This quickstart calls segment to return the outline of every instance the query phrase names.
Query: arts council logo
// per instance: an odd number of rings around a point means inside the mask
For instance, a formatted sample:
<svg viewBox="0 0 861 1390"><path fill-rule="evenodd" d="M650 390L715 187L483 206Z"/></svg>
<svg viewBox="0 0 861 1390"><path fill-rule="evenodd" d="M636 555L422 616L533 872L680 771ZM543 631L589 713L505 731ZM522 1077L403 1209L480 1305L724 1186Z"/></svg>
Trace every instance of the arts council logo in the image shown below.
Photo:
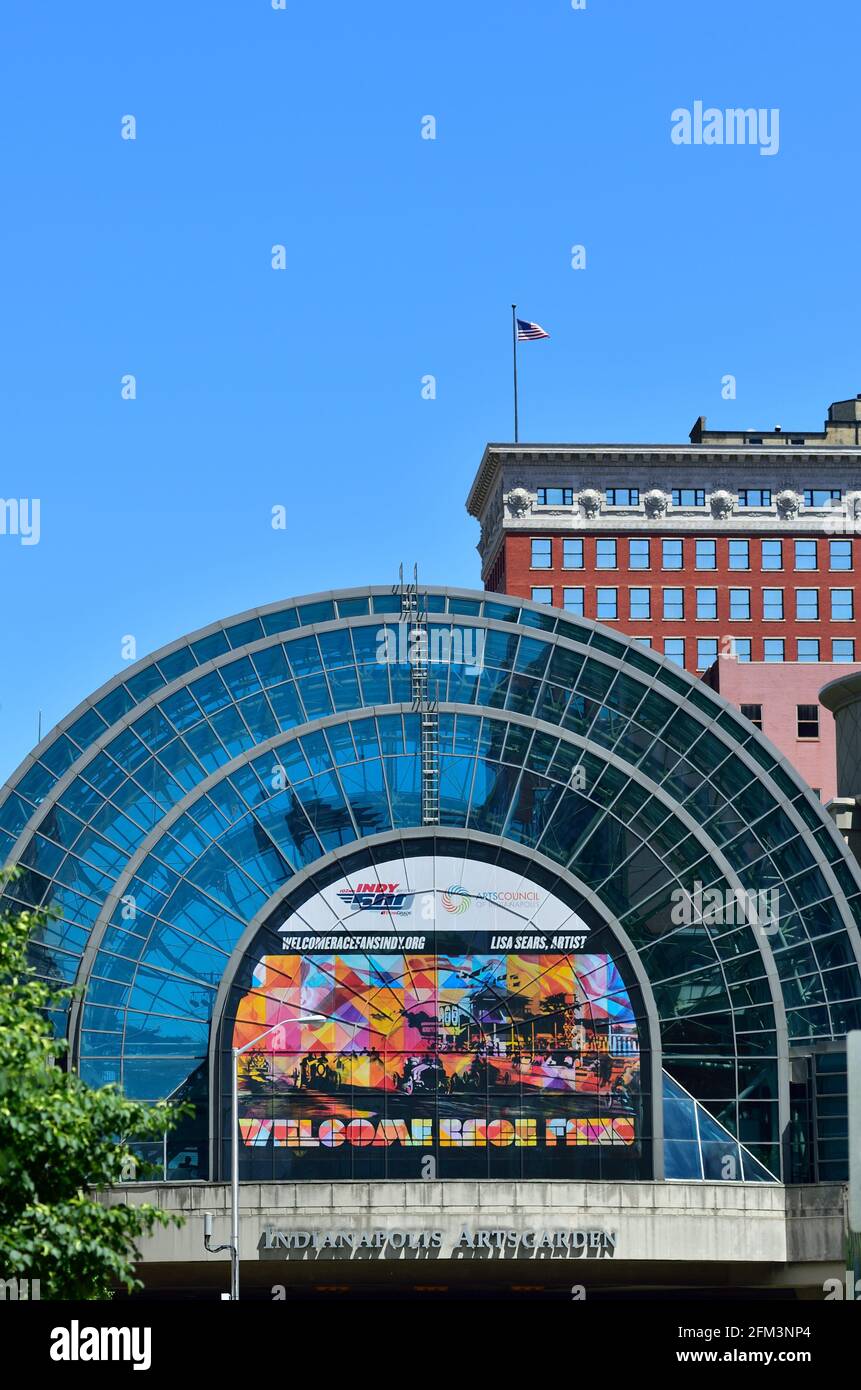
<svg viewBox="0 0 861 1390"><path fill-rule="evenodd" d="M442 905L446 911L455 915L461 915L468 910L471 904L471 899L466 889L460 885L451 885L441 896Z"/></svg>

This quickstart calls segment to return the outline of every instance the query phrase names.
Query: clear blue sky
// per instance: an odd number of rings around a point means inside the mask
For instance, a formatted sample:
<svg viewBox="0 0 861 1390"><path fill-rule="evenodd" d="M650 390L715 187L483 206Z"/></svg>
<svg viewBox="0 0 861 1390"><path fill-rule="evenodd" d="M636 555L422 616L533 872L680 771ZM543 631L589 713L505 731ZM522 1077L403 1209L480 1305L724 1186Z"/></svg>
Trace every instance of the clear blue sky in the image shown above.
<svg viewBox="0 0 861 1390"><path fill-rule="evenodd" d="M0 496L41 499L41 541L33 547L0 535L3 624L0 675L0 779L34 744L38 709L46 729L121 667L120 639L133 633L141 656L186 631L247 607L321 589L394 579L401 558L432 581L478 587L477 528L463 504L485 442L511 437L510 301L553 336L521 349L521 439L682 441L700 412L715 426L820 428L827 402L861 391L857 169L861 108L857 69L861 28L858 0L589 0L583 12L564 0L289 0L283 13L264 0L89 0L84 4L6 0L0 30L3 330L0 346ZM780 153L766 158L756 148L676 147L670 140L671 111L694 104L780 108ZM270 269L272 244L287 246L287 271ZM737 401L721 400L723 374L738 376ZM587 270L569 268L573 243L587 246ZM137 400L120 399L123 374L136 374ZM274 504L287 506L287 531L271 530ZM137 140L120 139L121 117L136 116ZM437 377L437 400L421 399L422 375ZM420 139L421 117L437 118L437 140Z"/></svg>

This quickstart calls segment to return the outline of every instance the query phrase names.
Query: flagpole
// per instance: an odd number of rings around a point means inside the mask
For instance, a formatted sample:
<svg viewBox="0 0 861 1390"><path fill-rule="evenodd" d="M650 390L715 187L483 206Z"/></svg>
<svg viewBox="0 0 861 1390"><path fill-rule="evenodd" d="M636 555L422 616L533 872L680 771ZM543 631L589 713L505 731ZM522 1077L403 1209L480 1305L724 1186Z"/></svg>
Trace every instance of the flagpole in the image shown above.
<svg viewBox="0 0 861 1390"><path fill-rule="evenodd" d="M513 362L514 408L514 443L519 442L518 425L518 393L517 370L517 341L516 304L512 304L512 328Z"/></svg>

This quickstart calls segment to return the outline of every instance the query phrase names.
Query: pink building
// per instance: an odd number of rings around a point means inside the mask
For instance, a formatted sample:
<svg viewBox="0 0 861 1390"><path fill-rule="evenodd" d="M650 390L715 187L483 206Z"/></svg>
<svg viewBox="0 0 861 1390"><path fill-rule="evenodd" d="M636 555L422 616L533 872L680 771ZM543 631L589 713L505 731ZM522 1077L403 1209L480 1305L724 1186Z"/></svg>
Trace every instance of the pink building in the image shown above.
<svg viewBox="0 0 861 1390"><path fill-rule="evenodd" d="M729 656L721 656L703 678L708 684L740 709L796 768L826 804L837 795L836 741L834 716L819 701L819 691L829 682L861 670L861 666L824 662L779 663L741 662Z"/></svg>

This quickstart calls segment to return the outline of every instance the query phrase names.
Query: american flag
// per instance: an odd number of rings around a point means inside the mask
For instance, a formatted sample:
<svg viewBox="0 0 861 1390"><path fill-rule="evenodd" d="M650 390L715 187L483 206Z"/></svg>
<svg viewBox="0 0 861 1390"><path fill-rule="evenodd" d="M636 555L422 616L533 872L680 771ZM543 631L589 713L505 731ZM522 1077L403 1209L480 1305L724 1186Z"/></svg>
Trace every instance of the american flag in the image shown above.
<svg viewBox="0 0 861 1390"><path fill-rule="evenodd" d="M517 341L535 340L545 338L549 338L550 335L537 324L532 322L522 320L517 318Z"/></svg>

